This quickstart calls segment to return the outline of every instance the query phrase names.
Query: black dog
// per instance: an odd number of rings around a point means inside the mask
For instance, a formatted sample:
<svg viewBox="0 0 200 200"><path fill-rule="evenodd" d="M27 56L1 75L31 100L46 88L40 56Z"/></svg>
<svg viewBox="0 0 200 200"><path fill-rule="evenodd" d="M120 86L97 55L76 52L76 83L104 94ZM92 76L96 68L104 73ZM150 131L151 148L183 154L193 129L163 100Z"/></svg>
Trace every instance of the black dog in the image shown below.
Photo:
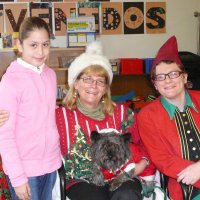
<svg viewBox="0 0 200 200"><path fill-rule="evenodd" d="M131 153L129 147L130 143L131 135L130 133L123 134L117 133L112 130L110 132L102 133L104 132L99 133L96 131L91 132L91 153L93 164L93 172L94 174L93 179L93 183L99 186L104 186L108 181L110 188L111 192L116 189L124 182L128 180L133 176L135 164L133 163L127 165L128 161L132 158Z"/></svg>

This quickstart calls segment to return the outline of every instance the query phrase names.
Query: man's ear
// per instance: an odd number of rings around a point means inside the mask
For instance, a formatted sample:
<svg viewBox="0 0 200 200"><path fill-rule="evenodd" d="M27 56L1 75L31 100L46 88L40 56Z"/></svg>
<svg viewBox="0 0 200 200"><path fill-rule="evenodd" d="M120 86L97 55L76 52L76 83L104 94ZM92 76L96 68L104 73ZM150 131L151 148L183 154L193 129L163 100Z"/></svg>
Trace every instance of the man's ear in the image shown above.
<svg viewBox="0 0 200 200"><path fill-rule="evenodd" d="M183 74L184 78L184 82L186 85L188 77L188 73L185 73Z"/></svg>
<svg viewBox="0 0 200 200"><path fill-rule="evenodd" d="M16 45L19 52L22 53L23 49L22 45L19 39L16 40Z"/></svg>

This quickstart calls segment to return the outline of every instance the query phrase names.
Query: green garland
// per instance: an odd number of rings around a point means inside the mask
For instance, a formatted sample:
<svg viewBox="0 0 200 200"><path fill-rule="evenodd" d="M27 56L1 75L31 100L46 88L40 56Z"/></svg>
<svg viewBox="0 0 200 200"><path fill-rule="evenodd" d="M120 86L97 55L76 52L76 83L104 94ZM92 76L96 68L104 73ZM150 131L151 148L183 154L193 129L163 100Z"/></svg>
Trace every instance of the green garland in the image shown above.
<svg viewBox="0 0 200 200"><path fill-rule="evenodd" d="M124 120L122 121L122 125L121 126L123 131L125 131L129 128L130 128L134 121L134 117L132 109L129 108L126 113L126 120Z"/></svg>

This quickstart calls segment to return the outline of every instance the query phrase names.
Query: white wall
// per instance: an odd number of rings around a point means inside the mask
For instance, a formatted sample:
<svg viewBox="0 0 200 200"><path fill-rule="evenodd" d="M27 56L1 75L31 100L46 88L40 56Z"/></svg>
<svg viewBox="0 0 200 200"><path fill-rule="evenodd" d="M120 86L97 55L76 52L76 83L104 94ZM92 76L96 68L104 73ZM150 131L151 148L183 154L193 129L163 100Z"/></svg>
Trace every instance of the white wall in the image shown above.
<svg viewBox="0 0 200 200"><path fill-rule="evenodd" d="M194 11L200 11L200 0L164 0L166 1L160 0L161 1L155 0L151 0L151 2L166 2L166 33L162 34L143 34L119 35L105 36L101 36L100 39L103 43L106 55L110 58L125 57L135 57L142 58L155 57L156 53L162 44L172 35L176 35L178 41L179 51L189 51L197 54L197 47L198 19L194 17ZM144 0L141 2L150 2L149 0Z"/></svg>

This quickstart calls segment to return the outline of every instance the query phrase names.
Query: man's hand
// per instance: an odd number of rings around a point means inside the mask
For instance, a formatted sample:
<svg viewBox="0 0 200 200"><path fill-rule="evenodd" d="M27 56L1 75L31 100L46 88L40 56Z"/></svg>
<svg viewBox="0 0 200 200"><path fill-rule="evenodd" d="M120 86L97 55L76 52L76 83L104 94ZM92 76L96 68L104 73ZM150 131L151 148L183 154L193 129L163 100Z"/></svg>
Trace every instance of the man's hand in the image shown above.
<svg viewBox="0 0 200 200"><path fill-rule="evenodd" d="M200 161L197 162L187 167L183 170L176 176L178 176L177 181L180 182L181 182L188 185L192 185L196 183L200 178Z"/></svg>
<svg viewBox="0 0 200 200"><path fill-rule="evenodd" d="M18 187L15 187L14 189L16 194L20 200L29 200L31 195L31 192L30 187L28 183L26 183Z"/></svg>

